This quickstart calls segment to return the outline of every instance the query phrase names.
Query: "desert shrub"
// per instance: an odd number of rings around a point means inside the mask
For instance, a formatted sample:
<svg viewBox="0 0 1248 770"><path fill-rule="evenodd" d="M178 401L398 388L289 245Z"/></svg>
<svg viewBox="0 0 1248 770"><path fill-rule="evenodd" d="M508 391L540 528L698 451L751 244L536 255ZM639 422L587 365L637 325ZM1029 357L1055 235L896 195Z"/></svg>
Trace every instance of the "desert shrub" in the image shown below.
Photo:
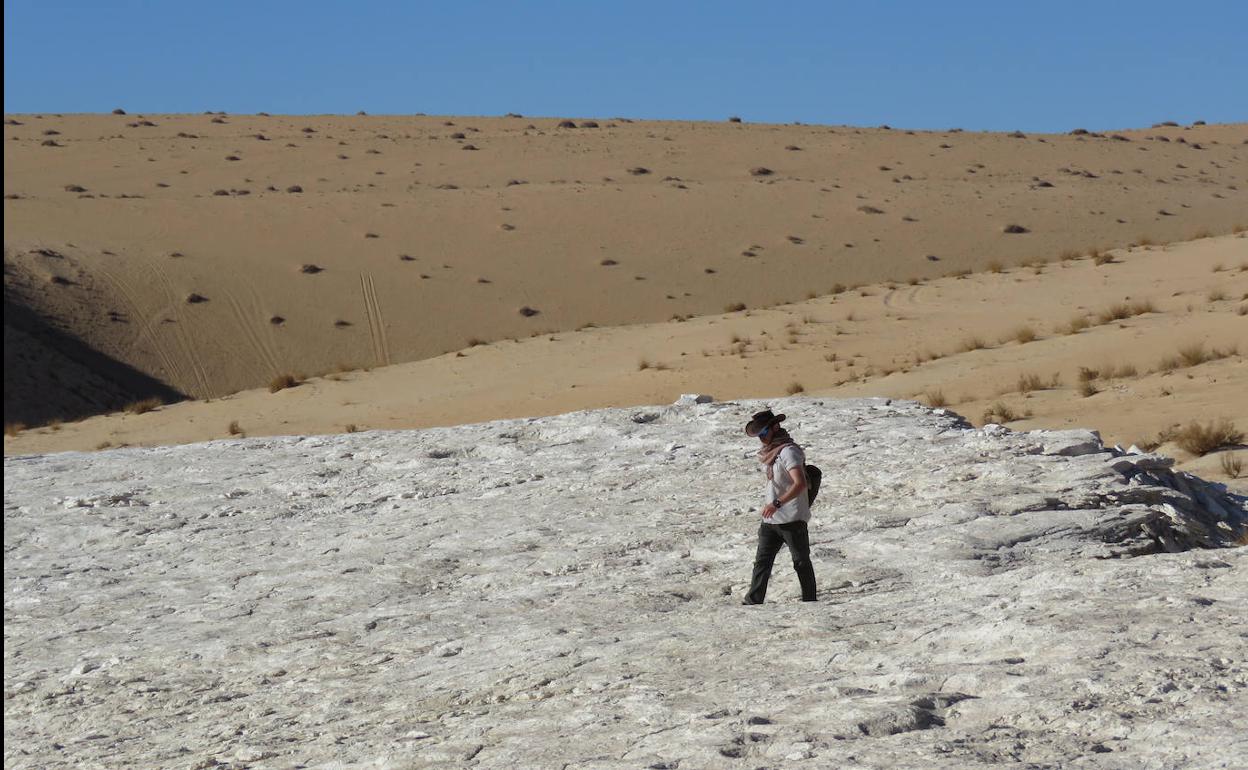
<svg viewBox="0 0 1248 770"><path fill-rule="evenodd" d="M869 214L882 214L885 212L883 210L873 206L867 205L862 205L857 208L858 212Z"/></svg>
<svg viewBox="0 0 1248 770"><path fill-rule="evenodd" d="M301 379L295 375L287 373L276 376L269 382L269 392L274 393L286 389L295 387L301 384Z"/></svg>
<svg viewBox="0 0 1248 770"><path fill-rule="evenodd" d="M982 420L985 423L995 422L1001 424L1007 423L1019 419L1019 415L1012 410L1008 405L1003 402L997 401L983 413Z"/></svg>
<svg viewBox="0 0 1248 770"><path fill-rule="evenodd" d="M1085 381L1080 384L1077 390L1082 397L1089 397L1101 392L1092 381Z"/></svg>
<svg viewBox="0 0 1248 770"><path fill-rule="evenodd" d="M1094 264L1098 266L1115 263L1115 261L1112 255L1107 252L1097 251L1092 257Z"/></svg>
<svg viewBox="0 0 1248 770"><path fill-rule="evenodd" d="M1174 432L1172 438L1183 450L1201 456L1220 448L1240 445L1244 440L1244 433L1236 428L1233 422L1224 417L1216 421L1210 421L1207 425L1195 420Z"/></svg>
<svg viewBox="0 0 1248 770"><path fill-rule="evenodd" d="M1032 373L1027 373L1019 376L1016 386L1016 391L1023 393L1028 393L1037 390L1041 390L1045 389L1046 385L1044 381L1039 375Z"/></svg>
<svg viewBox="0 0 1248 770"><path fill-rule="evenodd" d="M730 303L729 305L725 306L724 311L727 313L738 312L742 311L746 309L746 304L741 302L737 302L735 303Z"/></svg>
<svg viewBox="0 0 1248 770"><path fill-rule="evenodd" d="M537 315L541 312L536 309L529 306L524 306L519 309L519 314L527 318L532 317Z"/></svg>
<svg viewBox="0 0 1248 770"><path fill-rule="evenodd" d="M1139 300L1132 302L1122 302L1116 303L1101 311L1097 315L1098 322L1104 324L1156 311L1155 307L1150 300Z"/></svg>
<svg viewBox="0 0 1248 770"><path fill-rule="evenodd" d="M1220 456L1220 466L1224 474L1231 478L1236 479L1241 476L1243 469L1242 459L1238 453L1226 452ZM1248 544L1248 533L1246 533L1244 544Z"/></svg>
<svg viewBox="0 0 1248 770"><path fill-rule="evenodd" d="M208 301L206 297L197 293L191 292L185 299L186 303L191 304L198 304Z"/></svg>
<svg viewBox="0 0 1248 770"><path fill-rule="evenodd" d="M1001 273L1004 269L1003 265L1000 261L994 260L988 263L987 268L991 273Z"/></svg>
<svg viewBox="0 0 1248 770"><path fill-rule="evenodd" d="M227 428L229 435L242 435L243 431L241 428L239 423L235 420L230 422Z"/></svg>
<svg viewBox="0 0 1248 770"><path fill-rule="evenodd" d="M344 426L344 433L355 433L360 430L358 426L354 423L350 423Z"/></svg>
<svg viewBox="0 0 1248 770"><path fill-rule="evenodd" d="M1176 369L1195 366L1211 361L1221 359L1235 354L1237 350L1234 346L1225 350L1213 348L1206 350L1202 341L1182 346L1175 355L1168 356L1159 363L1157 371L1168 372Z"/></svg>
<svg viewBox="0 0 1248 770"><path fill-rule="evenodd" d="M758 167L754 167L750 169L750 174L753 176L769 176L774 173L772 169L760 166Z"/></svg>
<svg viewBox="0 0 1248 770"><path fill-rule="evenodd" d="M157 397L149 397L131 403L125 406L124 411L130 414L138 415L153 411L164 405L162 400Z"/></svg>
<svg viewBox="0 0 1248 770"><path fill-rule="evenodd" d="M649 169L645 167L637 166L628 169L628 173L635 175L645 175L651 173Z"/></svg>
<svg viewBox="0 0 1248 770"><path fill-rule="evenodd" d="M805 389L803 385L796 381L790 383L786 388L786 393L789 395L795 395L804 392Z"/></svg>
<svg viewBox="0 0 1248 770"><path fill-rule="evenodd" d="M1015 224L1008 224L1004 226L1002 231L1007 234L1023 234L1029 232L1029 229L1021 225Z"/></svg>
<svg viewBox="0 0 1248 770"><path fill-rule="evenodd" d="M1208 295L1208 300L1211 302L1218 302L1226 300L1227 296L1223 290L1219 288L1213 288Z"/></svg>
<svg viewBox="0 0 1248 770"><path fill-rule="evenodd" d="M15 437L28 428L24 423L19 422L5 423L5 435L8 437Z"/></svg>
<svg viewBox="0 0 1248 770"><path fill-rule="evenodd" d="M1030 326L1024 326L1014 331L1013 337L1019 344L1025 344L1033 341L1037 339L1037 334Z"/></svg>
<svg viewBox="0 0 1248 770"><path fill-rule="evenodd" d="M652 366L648 360L643 358L639 361L638 366L638 371L643 371L651 368Z"/></svg>
<svg viewBox="0 0 1248 770"><path fill-rule="evenodd" d="M928 405L934 408L938 408L946 406L948 402L942 390L931 390L925 391L923 395L926 400Z"/></svg>
<svg viewBox="0 0 1248 770"><path fill-rule="evenodd" d="M977 336L972 336L963 340L959 349L960 352L968 352L985 348L987 346L983 339Z"/></svg>

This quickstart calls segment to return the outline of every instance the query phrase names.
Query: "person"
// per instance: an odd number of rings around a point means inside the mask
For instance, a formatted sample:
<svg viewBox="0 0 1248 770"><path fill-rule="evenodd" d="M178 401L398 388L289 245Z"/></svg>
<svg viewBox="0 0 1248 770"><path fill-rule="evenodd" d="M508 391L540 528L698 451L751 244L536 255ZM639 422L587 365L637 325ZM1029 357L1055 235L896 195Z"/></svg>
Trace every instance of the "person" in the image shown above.
<svg viewBox="0 0 1248 770"><path fill-rule="evenodd" d="M745 433L760 440L762 447L758 452L758 460L767 475L767 486L750 589L742 603L746 605L763 604L774 561L782 545L787 546L801 587L802 601L816 601L816 580L810 557L808 522L811 516L807 493L804 451L779 424L787 418L785 414L775 415L770 409L755 414L745 427Z"/></svg>

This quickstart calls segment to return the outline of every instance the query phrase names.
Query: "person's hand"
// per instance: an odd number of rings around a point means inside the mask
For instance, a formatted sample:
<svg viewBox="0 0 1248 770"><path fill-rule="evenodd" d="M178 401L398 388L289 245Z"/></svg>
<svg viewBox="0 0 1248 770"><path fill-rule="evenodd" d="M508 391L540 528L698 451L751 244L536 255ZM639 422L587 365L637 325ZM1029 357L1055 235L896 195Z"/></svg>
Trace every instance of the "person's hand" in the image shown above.
<svg viewBox="0 0 1248 770"><path fill-rule="evenodd" d="M762 516L764 519L768 519L772 518L777 511L777 509L773 504L769 503L763 507L762 512Z"/></svg>

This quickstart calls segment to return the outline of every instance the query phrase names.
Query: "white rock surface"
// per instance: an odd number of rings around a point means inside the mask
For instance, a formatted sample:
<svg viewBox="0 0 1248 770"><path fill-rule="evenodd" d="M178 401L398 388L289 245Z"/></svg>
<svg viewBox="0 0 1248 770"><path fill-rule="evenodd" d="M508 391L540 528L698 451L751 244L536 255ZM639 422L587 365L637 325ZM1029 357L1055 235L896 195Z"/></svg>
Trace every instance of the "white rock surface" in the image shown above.
<svg viewBox="0 0 1248 770"><path fill-rule="evenodd" d="M1033 767L1239 767L1248 753L1248 548L1181 550L1195 544L1222 546L1244 532L1245 499L1168 468L1158 457L1103 450L1087 431L972 430L952 412L881 399L832 402L801 398L603 411L421 431L222 441L203 445L5 459L5 767L717 768L964 767L1024 763ZM750 574L762 480L742 427L753 411L776 407L825 475L811 530L821 602L799 604L795 578L782 552L765 606L739 605Z"/></svg>

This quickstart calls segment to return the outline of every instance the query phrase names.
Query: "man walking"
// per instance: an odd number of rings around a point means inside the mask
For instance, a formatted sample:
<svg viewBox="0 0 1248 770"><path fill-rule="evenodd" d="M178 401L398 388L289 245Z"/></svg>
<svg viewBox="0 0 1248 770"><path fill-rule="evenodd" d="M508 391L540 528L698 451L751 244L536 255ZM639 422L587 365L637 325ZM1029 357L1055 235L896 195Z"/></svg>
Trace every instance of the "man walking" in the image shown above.
<svg viewBox="0 0 1248 770"><path fill-rule="evenodd" d="M760 440L762 447L758 452L758 459L766 474L767 485L750 590L742 603L748 605L763 604L775 558L782 545L787 545L802 590L802 601L816 601L816 581L810 557L808 522L811 516L807 493L804 451L779 424L787 418L784 414L774 415L770 409L755 414L745 427L745 433Z"/></svg>

